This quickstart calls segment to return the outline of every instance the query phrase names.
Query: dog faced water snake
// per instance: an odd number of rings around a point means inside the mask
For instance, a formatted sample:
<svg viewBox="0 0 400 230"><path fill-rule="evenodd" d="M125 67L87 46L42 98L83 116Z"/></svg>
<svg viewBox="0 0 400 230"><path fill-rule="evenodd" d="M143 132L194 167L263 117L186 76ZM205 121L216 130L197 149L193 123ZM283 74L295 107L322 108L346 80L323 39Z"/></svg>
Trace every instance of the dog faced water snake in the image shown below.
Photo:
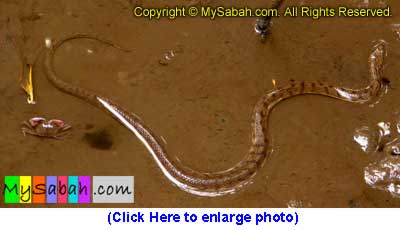
<svg viewBox="0 0 400 230"><path fill-rule="evenodd" d="M319 82L292 82L285 87L275 89L260 97L254 108L252 120L252 136L250 148L242 160L232 167L226 170L217 172L199 172L191 169L174 160L167 152L160 139L133 114L126 110L121 106L106 98L96 93L70 84L62 80L57 76L53 67L53 61L56 50L65 42L73 39L82 38L94 39L115 47L121 49L107 41L89 35L77 34L61 40L46 49L44 67L48 80L61 91L77 97L109 113L117 120L135 134L143 143L152 155L165 176L177 186L187 192L203 196L217 196L232 193L249 183L263 165L270 151L267 131L269 114L277 103L296 96L310 94L326 96L354 103L367 103L377 96L382 87L382 74L384 58L386 54L386 45L385 41L379 41L374 47L369 57L369 63L370 81L367 87L359 89L350 89L338 87Z"/></svg>

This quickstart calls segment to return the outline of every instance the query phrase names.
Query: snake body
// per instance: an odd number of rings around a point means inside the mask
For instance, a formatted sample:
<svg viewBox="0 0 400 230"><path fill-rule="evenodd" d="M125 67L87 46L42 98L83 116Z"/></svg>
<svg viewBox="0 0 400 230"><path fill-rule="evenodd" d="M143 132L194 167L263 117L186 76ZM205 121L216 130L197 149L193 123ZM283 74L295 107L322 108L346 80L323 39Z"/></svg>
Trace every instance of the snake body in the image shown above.
<svg viewBox="0 0 400 230"><path fill-rule="evenodd" d="M205 196L218 196L233 193L250 182L264 164L270 150L267 132L267 127L269 115L276 104L286 99L301 95L312 94L326 96L354 103L360 103L369 102L378 95L382 87L382 77L383 63L386 52L386 42L380 41L374 47L372 52L369 57L369 63L370 81L367 87L359 89L350 89L338 87L319 82L297 82L293 81L285 87L275 89L262 96L255 105L252 117L252 134L251 145L249 150L242 160L232 167L224 171L204 173L193 170L183 165L167 154L162 142L149 128L145 126L141 120L121 106L106 98L96 93L70 84L57 77L53 65L53 61L56 50L66 41L78 38L86 38L98 40L115 47L111 42L106 41L87 35L74 35L59 41L51 46L46 51L44 62L44 69L48 79L54 86L64 92L82 99L91 104L109 113L122 124L134 133L143 143L152 155L165 176L176 185L183 190L196 195Z"/></svg>

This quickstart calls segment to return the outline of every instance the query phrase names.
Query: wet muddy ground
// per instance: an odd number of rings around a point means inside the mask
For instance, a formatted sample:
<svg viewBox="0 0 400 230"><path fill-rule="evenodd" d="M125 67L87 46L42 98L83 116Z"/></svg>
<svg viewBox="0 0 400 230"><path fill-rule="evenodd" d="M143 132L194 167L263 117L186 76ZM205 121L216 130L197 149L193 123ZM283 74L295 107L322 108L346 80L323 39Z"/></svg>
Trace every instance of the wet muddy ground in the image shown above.
<svg viewBox="0 0 400 230"><path fill-rule="evenodd" d="M128 207L394 207L400 207L400 200L391 196L388 192L372 189L364 182L364 168L372 160L353 140L354 131L361 126L373 126L382 121L395 123L400 111L400 42L391 29L391 24L400 23L400 1L391 1L393 18L323 18L319 20L283 17L274 19L272 35L265 44L260 43L253 26L255 18L220 18L213 21L206 18L181 18L174 20L151 21L133 16L130 11L133 3L156 6L197 3L194 1L130 1L24 0L0 0L0 181L3 185L3 175L135 175L135 203L131 205L116 205ZM251 184L235 194L216 198L200 197L183 192L167 180L141 142L108 115L83 101L58 91L47 81L39 58L34 70L34 80L37 99L37 105L28 105L23 91L19 88L18 79L21 69L20 60L7 35L24 37L22 51L30 60L34 59L46 38L57 39L79 32L98 35L135 51L124 53L90 40L74 40L62 46L56 56L55 67L60 77L80 86L91 89L113 99L142 118L153 131L167 141L167 151L181 160L183 164L201 171L224 170L234 165L247 153L250 143L250 125L253 106L259 97L273 88L272 78L280 85L285 85L289 79L304 80L319 80L349 87L361 87L368 83L368 59L374 40L383 39L390 43L384 74L390 81L391 87L376 106L358 105L319 96L304 96L291 99L279 104L270 117L269 126L274 151ZM20 122L34 116L64 119L74 127L61 140L45 139L21 135ZM307 5L356 6L366 1L302 1ZM264 6L261 1L236 0L232 1L213 1L210 5ZM158 62L171 50L177 54L165 65ZM285 6L298 4L298 1L288 1ZM89 205L89 207L105 207L108 205ZM7 29L7 19L11 27ZM5 206L1 198L0 205Z"/></svg>

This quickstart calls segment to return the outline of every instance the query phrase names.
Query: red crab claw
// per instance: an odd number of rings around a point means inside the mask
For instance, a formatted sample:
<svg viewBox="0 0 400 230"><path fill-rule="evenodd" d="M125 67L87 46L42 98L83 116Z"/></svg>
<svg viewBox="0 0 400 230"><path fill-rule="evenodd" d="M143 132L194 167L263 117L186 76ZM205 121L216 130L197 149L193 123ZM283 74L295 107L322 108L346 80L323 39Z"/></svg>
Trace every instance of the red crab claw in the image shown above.
<svg viewBox="0 0 400 230"><path fill-rule="evenodd" d="M62 128L65 127L65 122L61 120L57 119L53 119L48 122L48 123L54 126Z"/></svg>
<svg viewBox="0 0 400 230"><path fill-rule="evenodd" d="M29 120L29 124L33 127L35 127L40 124L46 121L46 119L41 117L34 117L30 119Z"/></svg>

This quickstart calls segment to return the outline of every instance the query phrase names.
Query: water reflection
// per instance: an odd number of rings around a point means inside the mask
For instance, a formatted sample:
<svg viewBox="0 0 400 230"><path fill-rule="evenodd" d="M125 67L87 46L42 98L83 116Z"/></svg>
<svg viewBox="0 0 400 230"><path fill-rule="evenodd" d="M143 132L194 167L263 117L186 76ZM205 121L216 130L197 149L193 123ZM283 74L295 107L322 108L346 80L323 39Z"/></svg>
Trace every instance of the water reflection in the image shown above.
<svg viewBox="0 0 400 230"><path fill-rule="evenodd" d="M381 140L382 134L377 128L375 129L371 129L370 127L364 126L363 127L356 129L353 139L358 143L363 151L369 154L377 151Z"/></svg>
<svg viewBox="0 0 400 230"><path fill-rule="evenodd" d="M364 170L364 177L367 184L373 188L382 190L387 191L391 193L393 197L400 198L400 156L387 156L379 161L369 164Z"/></svg>
<svg viewBox="0 0 400 230"><path fill-rule="evenodd" d="M355 130L354 139L360 146L363 151L369 154L374 154L374 160L364 168L364 178L366 183L373 188L389 192L393 197L400 198L400 137L392 138L390 141L391 135L391 127L389 122L379 122L376 127L372 128L365 126ZM396 128L397 133L400 133L400 123L397 121Z"/></svg>

